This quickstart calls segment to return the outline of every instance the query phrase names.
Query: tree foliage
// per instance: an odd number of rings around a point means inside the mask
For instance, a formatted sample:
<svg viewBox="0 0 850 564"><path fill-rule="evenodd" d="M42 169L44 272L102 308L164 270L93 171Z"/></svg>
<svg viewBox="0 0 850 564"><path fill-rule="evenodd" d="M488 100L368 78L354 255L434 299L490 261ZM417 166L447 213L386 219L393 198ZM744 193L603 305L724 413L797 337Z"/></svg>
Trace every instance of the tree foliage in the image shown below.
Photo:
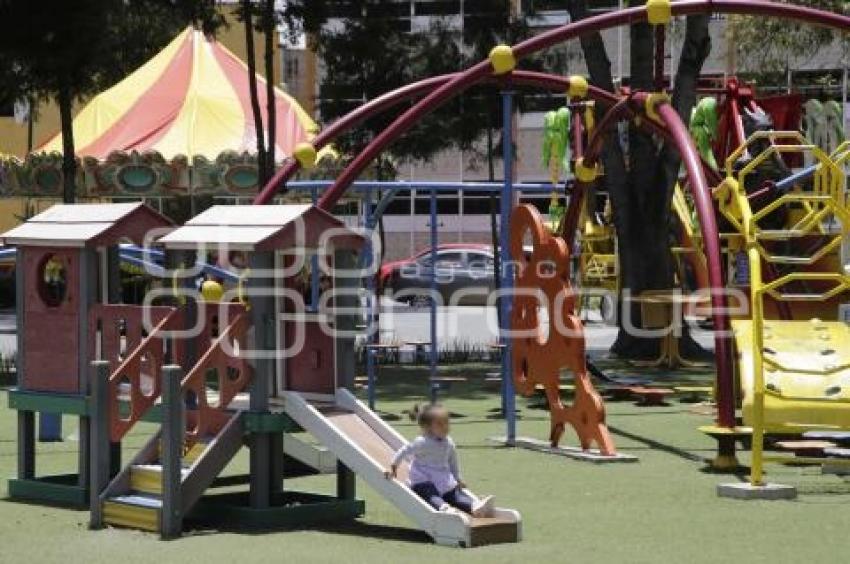
<svg viewBox="0 0 850 564"><path fill-rule="evenodd" d="M493 46L502 42L515 42L529 34L525 20L510 18L510 3L503 0L485 0L467 4L470 8L459 27L457 18L431 17L428 28L411 30L402 18L410 5L389 0L368 0L361 2L328 2L321 0L302 0L290 3L283 17L288 26L308 32L311 46L320 56L323 70L319 87L319 109L323 121L330 122L360 105L389 91L425 78L457 71L484 58ZM430 115L390 147L387 153L394 161L426 161L439 151L454 148L475 152L484 132L500 125L498 102L491 86L470 90ZM391 123L398 114L390 112L376 117L334 142L336 147L346 154L354 154ZM335 18L337 25L328 25Z"/></svg>
<svg viewBox="0 0 850 564"><path fill-rule="evenodd" d="M816 61L822 54L824 49L833 48L841 49L846 60L850 53L850 34L842 35L834 29L802 24L798 21L750 16L729 16L729 30L730 42L735 49L738 66L743 72L760 73L784 71ZM773 0L782 3L800 5L846 15L850 15L850 3L846 0Z"/></svg>

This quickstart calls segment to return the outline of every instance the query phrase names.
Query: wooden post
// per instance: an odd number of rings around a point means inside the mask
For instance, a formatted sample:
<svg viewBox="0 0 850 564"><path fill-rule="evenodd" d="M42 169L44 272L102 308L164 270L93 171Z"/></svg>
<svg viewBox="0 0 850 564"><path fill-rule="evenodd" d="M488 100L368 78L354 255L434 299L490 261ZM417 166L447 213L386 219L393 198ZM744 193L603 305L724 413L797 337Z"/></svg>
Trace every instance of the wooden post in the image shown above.
<svg viewBox="0 0 850 564"><path fill-rule="evenodd" d="M25 317L24 313L26 308L25 298L26 294L25 263L26 249L22 246L17 249L16 288L16 313L17 329L16 336L17 346L16 373L17 385L19 389L24 389L25 353ZM35 422L34 413L30 411L18 411L18 464L17 473L18 479L26 480L35 478Z"/></svg>
<svg viewBox="0 0 850 564"><path fill-rule="evenodd" d="M167 268L173 271L195 263L195 252L186 250L167 250L165 254L165 263ZM195 365L198 359L197 340L192 338L187 338L182 341L180 349L182 353L182 358L173 357L173 362L182 366L191 367ZM173 305L182 307L183 325L187 328L196 326L198 314L198 303L193 299L186 299L184 304L181 304L181 297L175 296ZM190 291L195 291L194 280L190 277L183 277L178 280L180 288Z"/></svg>
<svg viewBox="0 0 850 564"><path fill-rule="evenodd" d="M90 500L90 528L98 529L103 527L102 506L100 496L107 486L111 477L111 464L112 444L110 440L110 428L108 398L108 381L110 373L109 362L104 360L96 360L90 364L90 406L89 429L90 446L89 450L90 486L89 494Z"/></svg>
<svg viewBox="0 0 850 564"><path fill-rule="evenodd" d="M163 539L177 538L182 532L183 513L181 493L182 483L183 409L183 401L181 390L182 369L174 364L162 367L162 386L161 458L162 502L160 521L160 534Z"/></svg>
<svg viewBox="0 0 850 564"><path fill-rule="evenodd" d="M270 495L272 499L283 492L284 460L284 446L283 442L285 438L283 433L271 433L269 437L270 447Z"/></svg>
<svg viewBox="0 0 850 564"><path fill-rule="evenodd" d="M347 249L334 249L334 267L336 272L333 287L343 292L334 298L334 306L337 310L334 319L334 326L337 333L335 338L336 376L337 385L354 392L355 365L356 367L354 333L357 321L353 312L359 305L359 301L354 292L359 286L359 279L351 273L357 268L357 258L353 250ZM355 474L347 467L338 461L337 466L337 498L342 499L356 499L356 483ZM339 276L339 272L349 272L348 276Z"/></svg>
<svg viewBox="0 0 850 564"><path fill-rule="evenodd" d="M337 499L350 500L355 499L356 493L356 474L341 462L337 462Z"/></svg>
<svg viewBox="0 0 850 564"><path fill-rule="evenodd" d="M26 248L23 246L18 246L16 253L16 262L18 266L15 270L16 325L16 349L17 353L15 361L16 369L16 383L19 389L24 389L24 381L23 377L25 369L24 363L26 346L25 339L25 312L27 307L26 298L27 281L25 275L25 263Z"/></svg>
<svg viewBox="0 0 850 564"><path fill-rule="evenodd" d="M25 480L32 480L35 476L35 421L34 412L30 411L18 411L18 479Z"/></svg>
<svg viewBox="0 0 850 564"><path fill-rule="evenodd" d="M276 350L276 317L274 295L274 280L270 275L274 267L274 257L272 252L256 252L251 257L251 268L256 274L249 281L249 295L251 302L251 312L255 338L252 349L257 352L267 352ZM253 508L269 508L272 488L271 435L267 433L253 433L249 439L250 457L250 503ZM250 409L254 412L268 412L268 402L271 384L275 375L275 358L255 358L252 362L254 370L253 379L250 390ZM274 481L278 483L279 478L275 476Z"/></svg>
<svg viewBox="0 0 850 564"><path fill-rule="evenodd" d="M334 317L334 324L337 334L334 340L336 349L336 378L338 386L354 392L355 365L356 367L354 333L356 329L357 321L354 311L360 306L356 292L359 285L359 279L352 273L358 267L355 252L349 249L335 249L334 254L334 268L336 272L347 271L347 276L334 275L334 288L342 292L334 297L334 307L337 311Z"/></svg>
<svg viewBox="0 0 850 564"><path fill-rule="evenodd" d="M79 347L78 352L79 389L81 394L87 395L89 391L90 378L89 373L90 366L89 333L89 313L93 305L98 302L98 252L94 249L82 249L80 253L79 285L78 318ZM90 424L88 416L81 416L78 420L79 437L78 450L78 485L84 489L89 488L90 468L90 445L89 434Z"/></svg>
<svg viewBox="0 0 850 564"><path fill-rule="evenodd" d="M121 303L121 296L122 292L120 276L120 255L118 245L109 246L105 251L106 256L104 267L106 271L103 277L106 281L105 296L106 303Z"/></svg>

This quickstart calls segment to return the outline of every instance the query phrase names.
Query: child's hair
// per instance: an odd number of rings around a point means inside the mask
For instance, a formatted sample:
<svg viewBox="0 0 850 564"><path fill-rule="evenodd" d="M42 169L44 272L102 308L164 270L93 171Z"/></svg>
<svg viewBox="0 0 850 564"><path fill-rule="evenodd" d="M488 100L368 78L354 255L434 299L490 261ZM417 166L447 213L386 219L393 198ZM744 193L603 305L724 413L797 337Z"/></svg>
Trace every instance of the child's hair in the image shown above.
<svg viewBox="0 0 850 564"><path fill-rule="evenodd" d="M439 418L444 417L448 417L448 412L441 404L435 403L430 404L419 404L414 407L413 412L416 416L417 423L422 428L430 427L433 422Z"/></svg>

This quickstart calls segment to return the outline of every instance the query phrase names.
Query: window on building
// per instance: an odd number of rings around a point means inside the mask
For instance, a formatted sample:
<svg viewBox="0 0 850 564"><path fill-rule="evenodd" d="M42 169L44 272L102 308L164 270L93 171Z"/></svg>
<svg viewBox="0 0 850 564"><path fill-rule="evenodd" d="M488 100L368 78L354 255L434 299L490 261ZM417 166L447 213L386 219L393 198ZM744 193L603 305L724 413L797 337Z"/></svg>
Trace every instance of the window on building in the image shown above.
<svg viewBox="0 0 850 564"><path fill-rule="evenodd" d="M297 78L300 74L299 69L299 60L296 58L288 58L285 63L285 77L286 81L291 81Z"/></svg>
<svg viewBox="0 0 850 564"><path fill-rule="evenodd" d="M564 0L522 0L521 9L526 13L563 12L566 10ZM587 9L591 11L598 10L608 10L618 8L619 4L618 0L587 0Z"/></svg>
<svg viewBox="0 0 850 564"><path fill-rule="evenodd" d="M428 1L423 1L415 2L414 8L416 16L437 16L454 15L460 13L460 2L457 0L432 0Z"/></svg>

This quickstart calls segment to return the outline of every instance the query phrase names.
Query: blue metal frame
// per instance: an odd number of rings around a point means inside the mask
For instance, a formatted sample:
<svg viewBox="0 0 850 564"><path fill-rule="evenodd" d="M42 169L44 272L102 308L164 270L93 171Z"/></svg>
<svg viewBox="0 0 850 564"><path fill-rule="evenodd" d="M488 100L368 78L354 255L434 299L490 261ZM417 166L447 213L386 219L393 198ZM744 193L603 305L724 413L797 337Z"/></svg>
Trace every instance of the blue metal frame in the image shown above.
<svg viewBox="0 0 850 564"><path fill-rule="evenodd" d="M513 113L513 92L502 92L504 126L503 139L505 182L375 181L371 180L355 181L350 190L361 194L364 199L364 221L367 231L375 229L379 217L397 192L404 189L430 192L431 243L432 265L436 266L436 248L438 244L436 199L439 192L466 192L491 193L498 190L501 194L500 227L500 247L502 269L500 285L503 289L512 287L513 275L510 266L507 226L510 220L514 190L529 194L549 194L554 189L563 190L564 186L547 183L513 183L513 143L511 126ZM509 326L511 302L509 296L502 296L499 301L503 383L502 388L502 406L507 422L507 433L509 442L513 442L516 426L513 384L510 378L511 360L510 341L505 334ZM436 300L430 300L429 395L431 401L436 401L438 389L435 382L438 358L436 308ZM375 311L379 305L373 278L367 277L367 344L371 343L372 335L379 335L379 328L375 326L376 320ZM366 347L367 395L370 408L375 408L375 383L376 361L374 348ZM290 191L309 191L315 203L317 191L328 188L334 181L328 180L289 181L285 187ZM392 192L374 208L372 204L372 191L389 188ZM436 268L432 268L431 293L436 294ZM374 260L372 247L368 242L364 254Z"/></svg>
<svg viewBox="0 0 850 564"><path fill-rule="evenodd" d="M503 189L503 182L445 182L423 181L355 181L350 191L361 193L377 189L391 189L400 190L405 189L438 192L455 192L459 191L489 193ZM548 194L554 189L564 191L564 185L554 185L550 183L514 183L513 188L524 193L533 193ZM334 181L326 180L305 180L303 181L291 181L286 184L287 191L309 191L315 189L327 189Z"/></svg>
<svg viewBox="0 0 850 564"><path fill-rule="evenodd" d="M430 196L429 208L431 257L431 292L434 297L437 292L436 278L437 248L439 244L437 206L437 197L440 192L470 192L485 193L500 192L500 233L499 248L501 269L500 284L503 293L499 299L500 335L502 371L501 404L507 425L507 437L510 444L514 443L516 431L515 399L511 371L511 343L506 334L510 326L511 299L508 292L513 285L513 274L509 249L509 225L513 204L514 192L549 194L554 189L564 189L549 183L513 183L513 142L511 125L513 117L513 92L502 92L502 106L504 123L503 142L504 182L369 181L356 181L351 188L363 198L363 223L368 233L377 228L378 219L400 189L427 191ZM430 301L429 397L432 402L438 400L437 370L439 351L437 344L437 303L434 298ZM366 281L367 297L367 345L379 342L380 333L376 315L379 304L374 276L368 276ZM371 409L375 408L377 360L375 348L366 346L367 393L368 404ZM333 184L328 180L288 181L287 189L293 191L309 191L313 202L317 199L318 192ZM375 259L371 239L367 238L363 265L371 265ZM373 204L373 192L382 189L390 190L377 204Z"/></svg>
<svg viewBox="0 0 850 564"><path fill-rule="evenodd" d="M511 341L509 337L511 305L510 289L513 285L513 272L509 248L509 225L513 204L514 189L513 180L513 161L514 157L512 129L513 113L513 91L502 91L503 147L503 185L500 200L499 250L501 269L499 302L500 342L502 353L502 401L503 415L506 421L506 442L511 445L515 443L516 427L515 401L511 367L512 360Z"/></svg>
<svg viewBox="0 0 850 564"><path fill-rule="evenodd" d="M430 205L429 209L430 221L431 267L430 285L431 297L429 301L430 314L429 379L429 389L431 402L436 404L438 393L436 378L437 372L437 321L436 317L437 313L437 247L439 243L438 238L437 213L437 191L433 188L430 192Z"/></svg>
<svg viewBox="0 0 850 564"><path fill-rule="evenodd" d="M369 345L379 342L380 329L376 322L376 311L379 306L377 293L375 285L375 276L370 275L366 277L367 294L366 299L367 318L366 342L367 396L369 408L374 410L375 404L376 358L376 350ZM372 209L372 189L367 189L364 194L363 208L365 229L370 233L374 230L377 224L377 218ZM371 237L367 237L364 250L364 260L369 262L363 265L368 267L367 272L371 271L376 257L373 249Z"/></svg>

